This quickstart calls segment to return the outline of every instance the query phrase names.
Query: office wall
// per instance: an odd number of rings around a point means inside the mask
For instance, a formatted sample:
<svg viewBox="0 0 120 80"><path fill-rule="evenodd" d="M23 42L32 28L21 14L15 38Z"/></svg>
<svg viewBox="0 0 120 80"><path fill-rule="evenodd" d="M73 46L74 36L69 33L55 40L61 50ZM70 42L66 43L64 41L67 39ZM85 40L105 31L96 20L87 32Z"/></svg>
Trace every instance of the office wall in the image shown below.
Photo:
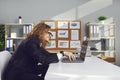
<svg viewBox="0 0 120 80"><path fill-rule="evenodd" d="M120 0L113 0L112 3L113 4L100 10L91 14L86 16L81 19L84 27L85 25L85 23L89 21L94 22L95 22L96 18L101 15L104 15L108 17L109 18L113 17L115 21L117 26L116 27L116 63L119 67L120 65L120 9L119 11L120 5Z"/></svg>
<svg viewBox="0 0 120 80"><path fill-rule="evenodd" d="M22 16L23 20L23 22L33 22L37 23L42 19L50 19L55 16L59 14L67 11L80 5L85 3L85 2L89 0L83 1L85 0L0 0L0 23L13 22L17 22L18 16Z"/></svg>
<svg viewBox="0 0 120 80"><path fill-rule="evenodd" d="M62 19L69 20L73 19L82 20L83 33L83 37L85 34L84 29L85 31L85 23L89 21L92 22L96 22L97 17L101 15L104 15L108 17L108 18L113 17L117 24L117 29L116 34L117 32L116 38L118 39L116 39L117 59L117 65L120 65L120 47L119 43L120 39L120 28L120 11L119 9L120 5L120 0L0 0L0 23L9 23L7 22L17 23L18 21L18 16L22 16L23 21L24 23L28 23L32 22L37 23L41 20L46 19L58 19L58 20ZM101 5L98 6L98 4L99 4ZM97 5L95 5L96 3ZM88 7L89 6L91 7Z"/></svg>
<svg viewBox="0 0 120 80"><path fill-rule="evenodd" d="M113 15L114 13L114 17L116 21L117 26L116 33L117 34L116 37L116 54L117 52L116 56L117 60L117 65L119 65L120 67L120 9L119 11L120 5L120 1L119 0L115 0L114 8Z"/></svg>

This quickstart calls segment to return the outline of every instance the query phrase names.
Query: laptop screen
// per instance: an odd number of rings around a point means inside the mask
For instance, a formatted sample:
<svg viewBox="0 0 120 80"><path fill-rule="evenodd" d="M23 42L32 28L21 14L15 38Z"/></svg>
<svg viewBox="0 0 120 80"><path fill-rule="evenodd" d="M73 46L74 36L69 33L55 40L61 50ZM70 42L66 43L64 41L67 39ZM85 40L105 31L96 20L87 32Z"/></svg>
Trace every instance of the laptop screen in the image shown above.
<svg viewBox="0 0 120 80"><path fill-rule="evenodd" d="M80 57L84 62L86 54L88 43L88 41L86 40L84 41L83 42L81 48Z"/></svg>
<svg viewBox="0 0 120 80"><path fill-rule="evenodd" d="M80 48L78 52L80 52L79 58L77 55L76 60L70 61L68 57L64 57L60 60L64 63L80 63L84 62L86 54L87 47L88 45L88 41L87 40L82 42L81 51Z"/></svg>

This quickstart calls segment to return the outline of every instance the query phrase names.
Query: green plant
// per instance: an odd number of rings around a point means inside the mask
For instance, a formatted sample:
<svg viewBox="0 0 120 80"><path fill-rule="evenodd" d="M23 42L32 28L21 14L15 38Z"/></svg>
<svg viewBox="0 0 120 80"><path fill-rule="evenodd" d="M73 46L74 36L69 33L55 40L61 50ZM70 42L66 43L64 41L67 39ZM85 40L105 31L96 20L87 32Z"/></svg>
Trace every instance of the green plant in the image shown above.
<svg viewBox="0 0 120 80"><path fill-rule="evenodd" d="M0 51L4 49L5 43L5 32L4 25L2 24L0 24Z"/></svg>
<svg viewBox="0 0 120 80"><path fill-rule="evenodd" d="M105 20L108 18L104 16L99 16L97 19L100 21Z"/></svg>

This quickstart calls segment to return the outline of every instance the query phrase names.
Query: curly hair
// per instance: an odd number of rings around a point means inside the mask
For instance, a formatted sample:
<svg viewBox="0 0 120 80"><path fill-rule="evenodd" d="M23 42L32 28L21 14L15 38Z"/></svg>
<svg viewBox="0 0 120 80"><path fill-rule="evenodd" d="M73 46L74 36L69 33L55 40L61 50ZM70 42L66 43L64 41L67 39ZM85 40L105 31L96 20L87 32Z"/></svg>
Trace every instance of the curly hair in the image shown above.
<svg viewBox="0 0 120 80"><path fill-rule="evenodd" d="M44 38L42 37L44 37L46 32L47 32L52 28L50 26L44 23L38 23L32 30L32 31L27 34L26 37L27 38L31 37L32 36L37 37L39 40L41 44L42 42L42 47L45 47L48 43L48 41L44 40Z"/></svg>

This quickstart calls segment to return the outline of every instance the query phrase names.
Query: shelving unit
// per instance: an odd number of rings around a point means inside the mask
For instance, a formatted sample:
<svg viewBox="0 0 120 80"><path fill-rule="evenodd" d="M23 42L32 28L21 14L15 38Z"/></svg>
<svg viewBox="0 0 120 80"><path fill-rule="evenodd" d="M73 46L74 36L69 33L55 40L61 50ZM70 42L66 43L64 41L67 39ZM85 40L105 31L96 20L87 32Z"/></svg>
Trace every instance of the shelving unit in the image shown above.
<svg viewBox="0 0 120 80"><path fill-rule="evenodd" d="M31 31L33 27L33 24L31 23L21 23L23 24L15 23L6 23L5 26L5 48L6 50L11 52L12 54L14 51L20 43L25 37L25 35Z"/></svg>
<svg viewBox="0 0 120 80"><path fill-rule="evenodd" d="M86 28L86 35L89 40L89 46L91 47L91 51L92 55L98 56L100 58L106 61L110 62L115 63L116 55L115 56L116 51L115 44L116 36L116 32L115 34L116 30L116 26L115 23L108 23L110 24L106 23L102 24L103 23L89 23L91 22L87 23Z"/></svg>

